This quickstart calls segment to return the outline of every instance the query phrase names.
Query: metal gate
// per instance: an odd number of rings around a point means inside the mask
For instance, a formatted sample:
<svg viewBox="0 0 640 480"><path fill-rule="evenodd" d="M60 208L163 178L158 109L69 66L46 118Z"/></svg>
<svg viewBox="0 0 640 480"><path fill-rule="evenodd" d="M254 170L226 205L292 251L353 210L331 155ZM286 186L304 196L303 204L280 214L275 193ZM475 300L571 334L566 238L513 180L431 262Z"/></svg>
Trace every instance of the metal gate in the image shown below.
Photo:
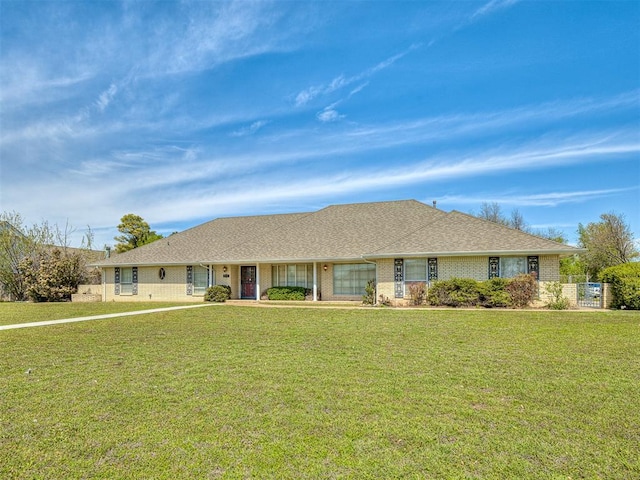
<svg viewBox="0 0 640 480"><path fill-rule="evenodd" d="M579 283L577 286L577 302L578 306L583 307L602 308L602 285L599 283Z"/></svg>

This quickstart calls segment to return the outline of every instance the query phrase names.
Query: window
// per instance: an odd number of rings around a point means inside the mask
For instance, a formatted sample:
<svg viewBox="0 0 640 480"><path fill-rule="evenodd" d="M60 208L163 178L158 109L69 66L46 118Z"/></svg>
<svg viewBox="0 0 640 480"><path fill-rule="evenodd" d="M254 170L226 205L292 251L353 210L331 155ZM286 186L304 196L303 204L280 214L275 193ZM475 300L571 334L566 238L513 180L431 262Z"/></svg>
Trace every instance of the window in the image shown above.
<svg viewBox="0 0 640 480"><path fill-rule="evenodd" d="M425 284L427 281L427 262L426 258L421 258L417 259L404 259L404 276L406 292L408 293L411 286L417 284Z"/></svg>
<svg viewBox="0 0 640 480"><path fill-rule="evenodd" d="M272 265L272 286L296 286L308 288L312 288L313 284L313 264L293 264L283 265Z"/></svg>
<svg viewBox="0 0 640 480"><path fill-rule="evenodd" d="M375 280L376 276L376 265L372 264L336 264L333 269L334 282L333 283L333 293L336 295L347 295L358 296L364 294L366 285L369 280Z"/></svg>
<svg viewBox="0 0 640 480"><path fill-rule="evenodd" d="M518 275L527 273L527 261L526 257L500 257L499 264L500 273L499 276L503 278L512 278Z"/></svg>
<svg viewBox="0 0 640 480"><path fill-rule="evenodd" d="M193 295L204 295L208 286L208 269L200 266L194 266L193 271Z"/></svg>
<svg viewBox="0 0 640 480"><path fill-rule="evenodd" d="M120 295L133 295L133 269L130 267L122 267L120 274Z"/></svg>

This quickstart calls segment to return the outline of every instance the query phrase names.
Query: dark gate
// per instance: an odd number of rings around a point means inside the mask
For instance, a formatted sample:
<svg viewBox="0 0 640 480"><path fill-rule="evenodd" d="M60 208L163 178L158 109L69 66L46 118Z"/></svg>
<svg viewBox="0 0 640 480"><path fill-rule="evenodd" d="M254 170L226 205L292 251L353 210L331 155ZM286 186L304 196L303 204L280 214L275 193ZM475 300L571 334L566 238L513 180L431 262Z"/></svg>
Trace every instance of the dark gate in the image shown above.
<svg viewBox="0 0 640 480"><path fill-rule="evenodd" d="M602 284L598 283L579 283L577 286L577 302L578 306L583 307L602 308Z"/></svg>

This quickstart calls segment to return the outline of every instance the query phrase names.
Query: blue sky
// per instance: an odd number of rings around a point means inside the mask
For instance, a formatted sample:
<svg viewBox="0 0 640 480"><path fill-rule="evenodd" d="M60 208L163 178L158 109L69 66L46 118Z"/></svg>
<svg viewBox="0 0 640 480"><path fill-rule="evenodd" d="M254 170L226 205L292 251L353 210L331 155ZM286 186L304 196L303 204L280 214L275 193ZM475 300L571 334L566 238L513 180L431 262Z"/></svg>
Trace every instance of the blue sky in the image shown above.
<svg viewBox="0 0 640 480"><path fill-rule="evenodd" d="M640 1L491 1L235 2L58 2L0 1L0 210L19 212L29 224L45 221L75 227L74 245L89 225L94 232L96 245L113 244L119 219L128 212L140 215L158 232L166 235L220 216L264 214L315 210L330 204L415 198L448 211L479 212L483 202L498 202L507 216L517 208L531 228L557 228L575 243L577 224L597 221L603 212L622 213L637 239L640 231Z"/></svg>

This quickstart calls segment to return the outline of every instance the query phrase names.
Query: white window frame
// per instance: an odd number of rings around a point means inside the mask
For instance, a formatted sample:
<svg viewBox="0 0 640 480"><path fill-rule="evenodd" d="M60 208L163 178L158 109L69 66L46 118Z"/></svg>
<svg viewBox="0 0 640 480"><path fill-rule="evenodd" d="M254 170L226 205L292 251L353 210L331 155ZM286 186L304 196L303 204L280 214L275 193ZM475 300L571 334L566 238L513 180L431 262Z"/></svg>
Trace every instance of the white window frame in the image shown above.
<svg viewBox="0 0 640 480"><path fill-rule="evenodd" d="M133 295L133 267L120 267L120 295ZM128 277L127 281L124 280ZM125 271L127 273L125 276Z"/></svg>
<svg viewBox="0 0 640 480"><path fill-rule="evenodd" d="M193 268L193 296L204 296L209 285L209 277L208 268L196 265Z"/></svg>
<svg viewBox="0 0 640 480"><path fill-rule="evenodd" d="M297 286L311 289L313 286L313 263L308 264L272 264L272 286L276 287L285 286Z"/></svg>
<svg viewBox="0 0 640 480"><path fill-rule="evenodd" d="M360 296L365 294L365 288L368 281L376 279L376 265L368 263L356 264L334 264L333 269L333 294L336 296ZM340 285L348 283L351 285Z"/></svg>
<svg viewBox="0 0 640 480"><path fill-rule="evenodd" d="M499 274L500 278L513 278L518 275L528 273L527 256L501 256L499 259Z"/></svg>

